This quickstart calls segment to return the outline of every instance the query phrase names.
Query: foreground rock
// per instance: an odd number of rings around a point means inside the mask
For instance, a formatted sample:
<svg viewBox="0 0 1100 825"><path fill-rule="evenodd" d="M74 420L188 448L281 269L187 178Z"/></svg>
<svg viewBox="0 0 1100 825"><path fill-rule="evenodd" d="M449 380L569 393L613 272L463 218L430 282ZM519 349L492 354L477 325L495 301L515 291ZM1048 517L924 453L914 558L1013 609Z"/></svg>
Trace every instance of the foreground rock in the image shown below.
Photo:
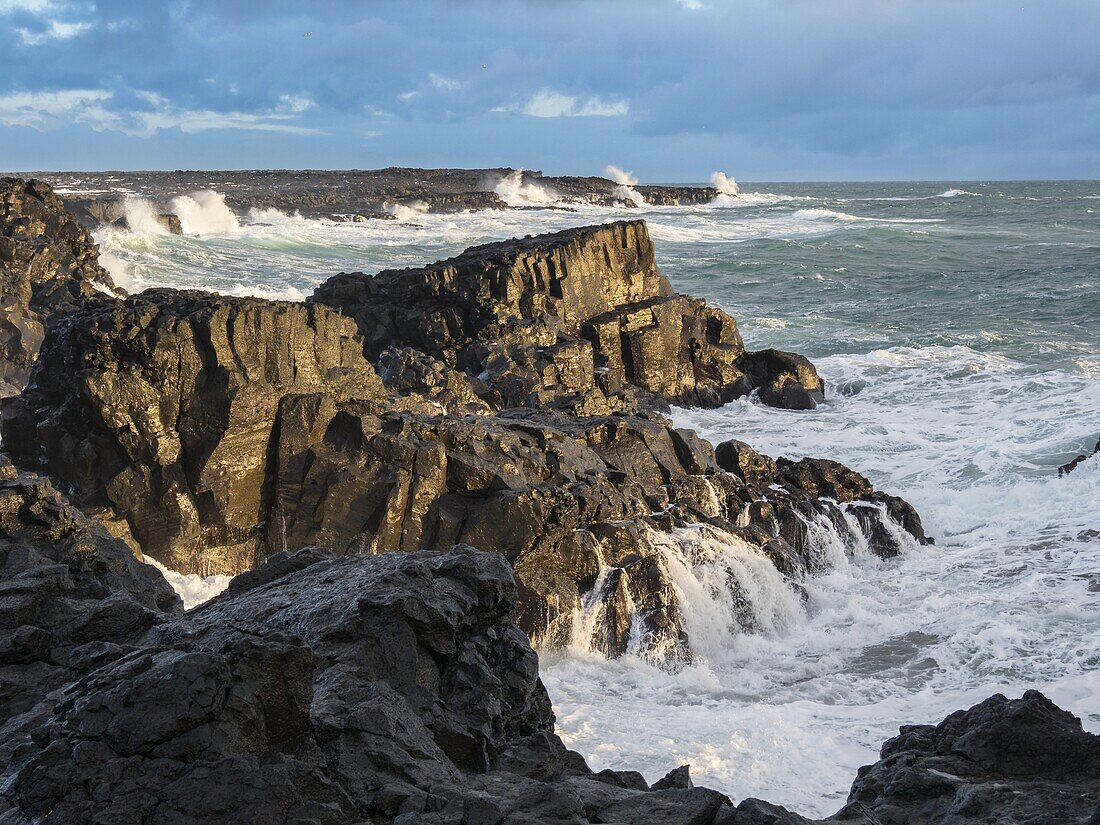
<svg viewBox="0 0 1100 825"><path fill-rule="evenodd" d="M188 823L507 822L711 823L730 801L718 792L675 785L652 792L637 773L593 772L553 734L554 716L537 671L537 657L512 620L517 589L502 558L460 547L444 554L416 553L334 560L309 549L235 580L230 592L184 617L144 632L132 651L71 684L47 718L20 743L0 785L0 823Z"/></svg>
<svg viewBox="0 0 1100 825"><path fill-rule="evenodd" d="M38 723L49 706L41 704L47 695L125 652L132 639L150 627L183 612L180 599L156 569L137 560L130 548L64 501L46 480L17 471L0 455L0 694L0 762L6 761L19 731Z"/></svg>
<svg viewBox="0 0 1100 825"><path fill-rule="evenodd" d="M25 384L43 339L45 327L52 316L78 305L101 289L114 290L110 277L98 262L96 249L87 230L75 220L49 185L39 180L26 181L15 178L0 178L0 397L17 394Z"/></svg>
<svg viewBox="0 0 1100 825"><path fill-rule="evenodd" d="M482 398L494 408L553 405L582 415L673 404L717 406L757 390L765 404L794 409L810 409L823 399L824 386L812 365L800 356L774 350L746 353L734 318L703 301L676 294L657 266L645 222L635 221L582 228L474 247L457 257L419 269L385 271L372 276L360 273L340 274L318 288L313 299L354 318L364 338L366 354L373 362L389 347L409 347L437 358L483 385Z"/></svg>
<svg viewBox="0 0 1100 825"><path fill-rule="evenodd" d="M70 657L71 665L64 688L30 698L37 710L2 729L6 749L0 756L0 823L7 825L144 822L154 825L335 823L589 823L725 825L807 825L810 821L759 799L735 803L716 791L694 787L685 765L651 786L637 772L605 770L595 774L553 734L554 717L530 646L513 621L518 592L503 558L461 546L448 551L337 558L311 548L273 558L267 565L234 579L226 593L180 618L162 614L124 630L118 622L59 626L54 638L70 643L74 632L99 655ZM908 727L883 747L881 761L860 771L846 808L823 822L875 825L988 822L1085 823L1100 799L1100 738L1082 731L1078 720L1033 691L1014 701L998 695L935 726ZM99 577L108 602L129 586L129 577ZM4 569L1 584L7 587L26 578Z"/></svg>

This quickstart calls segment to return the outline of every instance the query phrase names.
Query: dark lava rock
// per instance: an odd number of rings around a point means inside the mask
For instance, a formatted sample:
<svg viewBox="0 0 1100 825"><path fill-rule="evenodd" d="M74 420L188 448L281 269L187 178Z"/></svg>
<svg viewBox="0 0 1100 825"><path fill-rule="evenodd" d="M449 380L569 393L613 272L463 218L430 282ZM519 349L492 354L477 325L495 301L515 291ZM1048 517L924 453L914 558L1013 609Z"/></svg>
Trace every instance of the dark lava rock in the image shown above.
<svg viewBox="0 0 1100 825"><path fill-rule="evenodd" d="M903 726L900 735L884 744L879 763L862 768L849 796L850 806L861 806L883 825L906 825L932 822L954 825L969 823L1086 823L1100 801L1100 737L1084 731L1078 718L1058 708L1042 694L1032 689L1015 701L998 694L971 708L951 715L938 725Z"/></svg>
<svg viewBox="0 0 1100 825"><path fill-rule="evenodd" d="M18 732L41 717L43 697L122 654L133 637L183 611L180 599L156 569L139 561L129 547L69 504L45 479L19 472L0 455L0 765L6 760Z"/></svg>
<svg viewBox="0 0 1100 825"><path fill-rule="evenodd" d="M93 229L103 226L112 226L122 229L131 230L126 214L125 198L95 198L65 197L64 202L67 209L86 227ZM152 216L168 233L183 235L182 225L177 215L154 208Z"/></svg>
<svg viewBox="0 0 1100 825"><path fill-rule="evenodd" d="M669 788L649 791L634 773L593 772L553 734L554 718L532 648L512 620L517 592L508 567L501 557L458 546L448 553L391 554L335 559L313 554L299 569L259 580L136 636L129 653L70 683L29 733L24 732L0 781L0 821L7 825L71 823L263 823L267 825L364 822L433 823L711 823L730 800L716 792L673 781Z"/></svg>
<svg viewBox="0 0 1100 825"><path fill-rule="evenodd" d="M72 307L97 294L99 288L114 290L110 275L98 264L98 252L87 230L66 210L62 201L45 181L0 177L0 397L17 394L25 384L40 347L49 318Z"/></svg>
<svg viewBox="0 0 1100 825"><path fill-rule="evenodd" d="M1059 478L1073 471L1076 467L1094 455L1100 454L1100 440L1098 440L1094 449L1090 454L1080 454L1070 461L1058 468Z"/></svg>
<svg viewBox="0 0 1100 825"><path fill-rule="evenodd" d="M348 273L335 276L316 290L314 300L354 317L372 361L390 346L415 348L486 383L491 391L485 398L496 407L559 405L584 414L652 406L653 401L716 406L758 389L763 403L795 409L810 409L823 399L824 387L812 365L800 356L773 350L746 354L734 319L703 301L676 294L657 266L645 222L638 221L586 227L470 248L461 255L420 269L390 270L376 274Z"/></svg>
<svg viewBox="0 0 1100 825"><path fill-rule="evenodd" d="M109 509L128 522L131 533L142 549L173 569L208 574L240 572L252 565L260 526L266 460L280 398L289 394L325 391L340 399L382 397L383 388L371 365L364 360L353 322L324 307L169 290L150 290L136 297L87 305L58 320L48 338L27 391L4 407L3 438L12 460L30 468L41 466L71 489L78 505Z"/></svg>

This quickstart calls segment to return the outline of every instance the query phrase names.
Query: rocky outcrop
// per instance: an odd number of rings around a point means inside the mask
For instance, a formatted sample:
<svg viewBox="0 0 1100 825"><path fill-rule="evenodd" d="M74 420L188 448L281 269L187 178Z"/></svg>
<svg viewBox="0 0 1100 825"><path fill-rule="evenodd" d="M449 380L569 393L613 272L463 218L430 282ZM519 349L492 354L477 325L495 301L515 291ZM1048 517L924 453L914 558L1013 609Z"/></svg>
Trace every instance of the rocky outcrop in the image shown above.
<svg viewBox="0 0 1100 825"><path fill-rule="evenodd" d="M709 203L718 195L718 190L713 187L683 186L655 186L639 185L634 188L641 194L648 204L658 206L678 206L699 205Z"/></svg>
<svg viewBox="0 0 1100 825"><path fill-rule="evenodd" d="M207 825L379 822L425 825L441 823L584 823L734 825L901 825L984 822L1085 823L1100 800L1100 738L1082 731L1080 722L1032 690L1016 701L998 695L937 725L906 727L883 747L880 761L859 771L847 805L833 817L815 822L760 800L733 802L721 793L695 786L685 765L651 785L636 771L593 771L553 733L554 715L538 673L538 659L514 620L519 593L503 558L460 545L442 553L423 552L335 558L311 548L273 558L267 565L235 579L226 593L180 617L152 602L130 607L143 618L68 623L54 636L82 642L68 657L61 684L30 682L32 711L8 719L0 731L0 821L7 825L137 822ZM98 593L90 609L129 598L134 579L124 567L108 575L95 554L59 552L32 577L8 564L0 572L5 593L24 592L32 582L70 575L85 588L70 601L78 607L89 586Z"/></svg>
<svg viewBox="0 0 1100 825"><path fill-rule="evenodd" d="M87 230L76 221L48 184L40 180L25 181L17 178L0 178L0 397L17 394L25 384L42 342L46 325L50 317L78 305L102 289L114 290L109 274L99 265L97 250Z"/></svg>
<svg viewBox="0 0 1100 825"><path fill-rule="evenodd" d="M812 408L823 398L824 388L811 363L798 356L773 350L747 354L733 318L702 301L676 294L658 268L645 223L639 221L589 227L475 247L457 257L419 269L384 271L373 276L357 273L337 275L317 289L314 300L354 317L364 338L366 355L373 361L388 347L413 347L486 384L483 399L495 408L553 405L579 413L606 412L672 403L716 406L758 389L765 404L798 409Z"/></svg>
<svg viewBox="0 0 1100 825"><path fill-rule="evenodd" d="M16 471L8 460L0 455L0 765L7 761L20 731L39 723L48 706L44 698L123 653L132 639L152 626L183 612L180 599L156 569L137 560L132 550L69 504L45 479Z"/></svg>
<svg viewBox="0 0 1100 825"><path fill-rule="evenodd" d="M42 467L73 490L76 502L87 508L105 508L123 520L142 549L171 568L206 574L239 572L252 566L262 521L267 453L280 399L289 394L324 391L338 399L382 397L382 384L362 353L353 322L323 307L152 289L128 300L97 303L71 313L57 323L42 353L32 386L4 409L3 438L11 457L25 467Z"/></svg>
<svg viewBox="0 0 1100 825"><path fill-rule="evenodd" d="M593 772L553 734L554 714L537 672L537 657L512 620L517 591L502 557L458 546L448 553L410 553L334 560L312 550L278 560L205 606L135 636L130 651L71 683L32 730L22 735L0 783L0 820L9 825L68 823L299 823L395 822L399 823L484 822L712 823L731 803L721 793L694 787L682 772L652 791L638 773Z"/></svg>
<svg viewBox="0 0 1100 825"><path fill-rule="evenodd" d="M1063 477L1071 472L1081 464L1086 461L1091 457L1100 454L1100 438L1091 453L1087 454L1082 453L1078 455L1070 461L1062 465L1058 469L1059 477Z"/></svg>
<svg viewBox="0 0 1100 825"><path fill-rule="evenodd" d="M120 229L133 230L127 217L125 198L87 198L70 196L63 199L65 206L86 228L93 229L103 226L112 226ZM179 235L183 233L182 226L178 215L153 208L150 212L150 217L155 220L168 232Z"/></svg>
<svg viewBox="0 0 1100 825"><path fill-rule="evenodd" d="M903 726L899 736L883 744L880 762L861 769L850 794L849 803L870 811L882 825L934 822L950 825L977 822L1085 823L1100 803L1100 737L1083 731L1080 719L1058 708L1038 691L1031 690L1015 701L998 694L965 711L956 712L937 725Z"/></svg>

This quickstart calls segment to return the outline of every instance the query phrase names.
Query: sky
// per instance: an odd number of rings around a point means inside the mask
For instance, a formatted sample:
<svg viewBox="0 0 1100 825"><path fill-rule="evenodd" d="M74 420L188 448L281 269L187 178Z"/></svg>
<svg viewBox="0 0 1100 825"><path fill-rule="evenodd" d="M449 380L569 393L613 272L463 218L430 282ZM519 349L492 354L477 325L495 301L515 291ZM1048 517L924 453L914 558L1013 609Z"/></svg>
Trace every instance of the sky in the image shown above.
<svg viewBox="0 0 1100 825"><path fill-rule="evenodd" d="M696 182L719 169L747 181L1100 178L1100 0L516 0L256 1L0 0L0 168L8 171L129 169L374 168L391 165L529 168L552 174L597 174L612 163L648 182Z"/></svg>

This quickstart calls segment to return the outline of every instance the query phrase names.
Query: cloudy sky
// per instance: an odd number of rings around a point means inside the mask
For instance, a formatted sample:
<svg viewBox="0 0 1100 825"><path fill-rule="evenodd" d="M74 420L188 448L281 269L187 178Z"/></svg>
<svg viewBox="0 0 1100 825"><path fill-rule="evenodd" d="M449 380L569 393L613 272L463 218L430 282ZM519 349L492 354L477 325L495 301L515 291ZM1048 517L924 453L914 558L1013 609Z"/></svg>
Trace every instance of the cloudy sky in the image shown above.
<svg viewBox="0 0 1100 825"><path fill-rule="evenodd" d="M1100 0L430 0L290 1L0 0L0 170L72 169L441 166L517 166L557 173L596 173L613 163L651 182L699 181L720 168L744 180L1100 178Z"/></svg>

